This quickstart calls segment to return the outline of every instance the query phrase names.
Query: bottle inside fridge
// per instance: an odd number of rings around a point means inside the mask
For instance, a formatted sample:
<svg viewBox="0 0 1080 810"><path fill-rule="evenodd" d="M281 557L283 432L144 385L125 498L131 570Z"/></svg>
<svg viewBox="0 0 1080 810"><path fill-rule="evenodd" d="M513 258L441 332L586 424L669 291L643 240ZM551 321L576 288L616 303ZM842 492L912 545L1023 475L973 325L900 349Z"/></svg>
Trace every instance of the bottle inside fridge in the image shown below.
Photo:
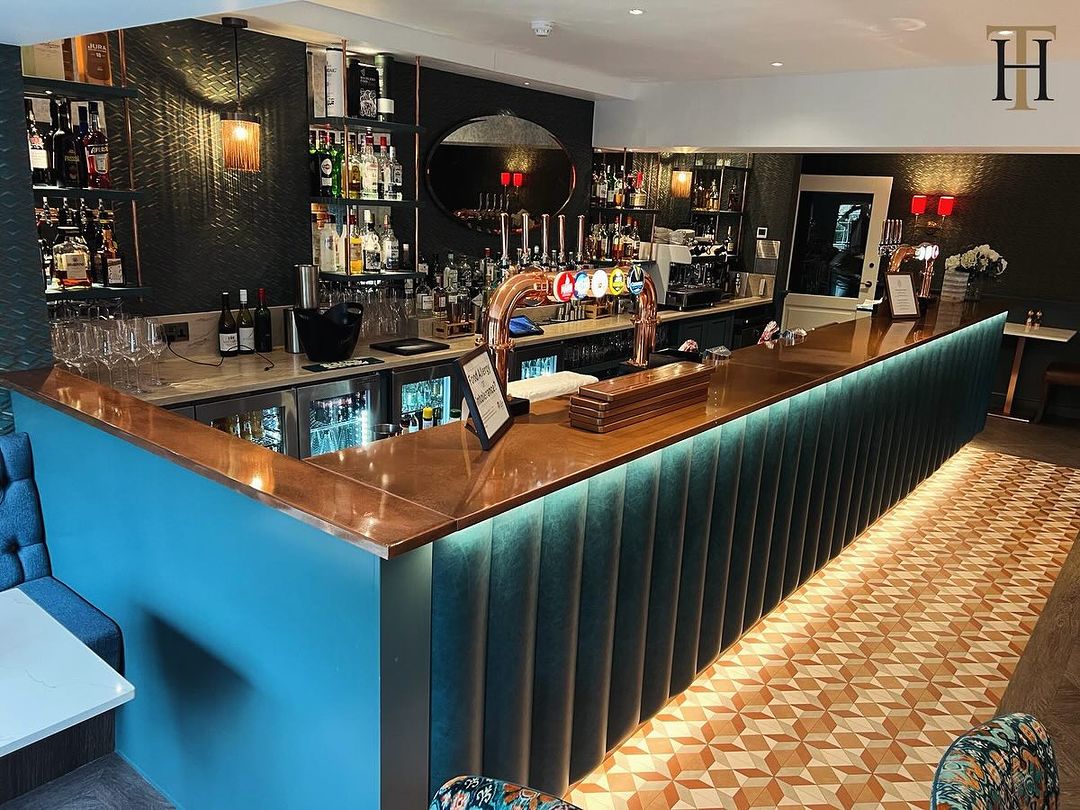
<svg viewBox="0 0 1080 810"><path fill-rule="evenodd" d="M212 419L209 423L212 427L279 453L287 453L284 425L284 407L268 408L232 414Z"/></svg>
<svg viewBox="0 0 1080 810"><path fill-rule="evenodd" d="M524 360L521 363L521 368L520 379L525 380L541 377L556 373L558 370L558 355L550 355Z"/></svg>
<svg viewBox="0 0 1080 810"><path fill-rule="evenodd" d="M447 375L429 379L403 383L400 394L402 415L416 416L418 420L422 418L422 412L425 407L431 407L434 413L434 425L443 424L448 416L451 403L451 377Z"/></svg>
<svg viewBox="0 0 1080 810"><path fill-rule="evenodd" d="M314 456L364 445L372 441L375 416L367 391L359 391L340 396L318 399L311 402L308 415L310 443L310 455Z"/></svg>

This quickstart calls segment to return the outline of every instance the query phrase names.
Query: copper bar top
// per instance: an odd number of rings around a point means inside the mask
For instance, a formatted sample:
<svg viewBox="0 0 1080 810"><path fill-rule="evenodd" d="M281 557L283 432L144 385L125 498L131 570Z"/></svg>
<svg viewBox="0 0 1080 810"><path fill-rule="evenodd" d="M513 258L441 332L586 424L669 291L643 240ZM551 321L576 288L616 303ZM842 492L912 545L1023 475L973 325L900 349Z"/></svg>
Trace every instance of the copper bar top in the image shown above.
<svg viewBox="0 0 1080 810"><path fill-rule="evenodd" d="M592 434L569 426L567 397L534 403L531 415L520 417L490 452L482 452L477 439L459 422L303 461L285 457L59 369L0 374L3 384L278 508L385 558L391 558L549 492L587 478L869 364L999 313L1000 309L940 305L919 321L892 321L884 315L818 328L799 344L746 347L714 372L707 402L643 421L638 425L606 434Z"/></svg>

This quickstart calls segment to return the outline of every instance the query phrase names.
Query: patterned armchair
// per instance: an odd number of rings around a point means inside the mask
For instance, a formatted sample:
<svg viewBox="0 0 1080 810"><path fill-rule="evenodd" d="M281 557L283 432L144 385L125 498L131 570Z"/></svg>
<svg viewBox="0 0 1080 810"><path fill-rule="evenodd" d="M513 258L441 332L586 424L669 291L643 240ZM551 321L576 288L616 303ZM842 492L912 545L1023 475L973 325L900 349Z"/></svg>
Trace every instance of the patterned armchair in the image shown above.
<svg viewBox="0 0 1080 810"><path fill-rule="evenodd" d="M940 761L933 782L930 806L932 810L1057 810L1059 787L1055 755L1051 741L1044 727L1031 715L1017 713L998 717L967 732L951 744Z"/></svg>
<svg viewBox="0 0 1080 810"><path fill-rule="evenodd" d="M579 810L581 809L560 799L529 788L481 776L458 776L442 786L432 799L429 810Z"/></svg>

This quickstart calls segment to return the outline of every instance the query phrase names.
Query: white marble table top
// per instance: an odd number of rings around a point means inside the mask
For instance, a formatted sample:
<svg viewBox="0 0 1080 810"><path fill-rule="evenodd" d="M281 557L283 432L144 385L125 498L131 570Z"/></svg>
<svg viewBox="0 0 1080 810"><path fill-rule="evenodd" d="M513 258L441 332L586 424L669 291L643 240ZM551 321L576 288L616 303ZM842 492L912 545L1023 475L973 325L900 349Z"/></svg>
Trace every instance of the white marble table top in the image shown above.
<svg viewBox="0 0 1080 810"><path fill-rule="evenodd" d="M1068 342L1076 335L1076 330L1058 328L1042 326L1037 328L1028 327L1024 324L1007 322L1004 329L1004 334L1012 336L1063 343Z"/></svg>
<svg viewBox="0 0 1080 810"><path fill-rule="evenodd" d="M0 593L0 757L132 700L135 688L24 593L13 587Z"/></svg>

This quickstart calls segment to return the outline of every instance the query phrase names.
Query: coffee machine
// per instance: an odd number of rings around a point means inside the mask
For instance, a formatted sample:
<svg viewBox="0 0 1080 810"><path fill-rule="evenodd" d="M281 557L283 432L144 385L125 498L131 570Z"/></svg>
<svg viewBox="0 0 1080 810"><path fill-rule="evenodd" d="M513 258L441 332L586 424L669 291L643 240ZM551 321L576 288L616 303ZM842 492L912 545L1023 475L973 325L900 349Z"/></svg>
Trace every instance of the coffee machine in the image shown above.
<svg viewBox="0 0 1080 810"><path fill-rule="evenodd" d="M729 255L722 245L718 245L707 239L698 238L687 244L654 244L650 251L654 259L647 267L657 291L658 303L668 309L685 310L707 307L736 297L732 285L736 276L735 263L737 257Z"/></svg>

